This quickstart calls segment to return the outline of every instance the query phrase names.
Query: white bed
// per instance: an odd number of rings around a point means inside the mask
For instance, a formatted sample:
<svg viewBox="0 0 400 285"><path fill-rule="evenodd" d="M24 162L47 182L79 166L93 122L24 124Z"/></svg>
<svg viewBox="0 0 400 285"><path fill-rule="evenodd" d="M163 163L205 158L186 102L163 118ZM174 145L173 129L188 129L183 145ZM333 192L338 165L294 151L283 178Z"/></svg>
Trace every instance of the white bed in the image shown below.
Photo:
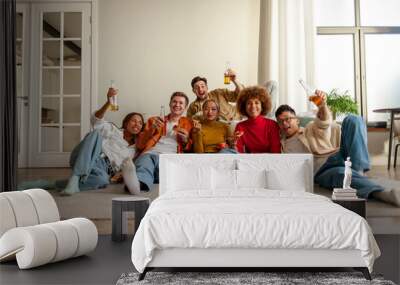
<svg viewBox="0 0 400 285"><path fill-rule="evenodd" d="M271 154L253 155L210 155L180 154L178 155L162 155L160 161L160 197L153 202L141 223L132 243L132 262L143 278L147 270L156 267L346 267L362 268L367 279L380 252L367 222L361 217L321 196L312 194L313 174L311 155L275 155Z"/></svg>

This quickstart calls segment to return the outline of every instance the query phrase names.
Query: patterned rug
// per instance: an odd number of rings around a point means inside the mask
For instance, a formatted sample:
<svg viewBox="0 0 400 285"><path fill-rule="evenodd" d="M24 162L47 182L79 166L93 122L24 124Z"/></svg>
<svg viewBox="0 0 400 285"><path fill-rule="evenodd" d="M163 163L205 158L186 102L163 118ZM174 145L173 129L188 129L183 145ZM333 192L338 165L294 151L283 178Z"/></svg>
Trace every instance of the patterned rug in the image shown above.
<svg viewBox="0 0 400 285"><path fill-rule="evenodd" d="M132 273L122 274L115 285L154 284L160 285L167 284L178 285L191 284L220 284L227 285L266 284L270 285L280 284L288 285L307 284L342 285L352 284L363 284L396 285L392 281L384 280L382 276L376 275L372 275L373 281L366 280L361 273L357 272L148 272L144 280L138 281L139 273Z"/></svg>

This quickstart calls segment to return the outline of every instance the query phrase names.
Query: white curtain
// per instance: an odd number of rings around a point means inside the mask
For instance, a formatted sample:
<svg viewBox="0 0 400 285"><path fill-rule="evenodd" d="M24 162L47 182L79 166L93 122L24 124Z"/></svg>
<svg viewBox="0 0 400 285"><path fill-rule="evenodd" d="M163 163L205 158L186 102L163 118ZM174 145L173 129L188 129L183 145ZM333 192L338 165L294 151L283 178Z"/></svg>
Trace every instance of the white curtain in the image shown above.
<svg viewBox="0 0 400 285"><path fill-rule="evenodd" d="M304 80L314 87L314 49L316 33L313 17L313 0L260 0L260 33L258 83L263 84L269 80L277 80L279 88L279 94L276 104L288 104L294 108L298 114L307 111L311 108L306 95L299 83L300 78Z"/></svg>

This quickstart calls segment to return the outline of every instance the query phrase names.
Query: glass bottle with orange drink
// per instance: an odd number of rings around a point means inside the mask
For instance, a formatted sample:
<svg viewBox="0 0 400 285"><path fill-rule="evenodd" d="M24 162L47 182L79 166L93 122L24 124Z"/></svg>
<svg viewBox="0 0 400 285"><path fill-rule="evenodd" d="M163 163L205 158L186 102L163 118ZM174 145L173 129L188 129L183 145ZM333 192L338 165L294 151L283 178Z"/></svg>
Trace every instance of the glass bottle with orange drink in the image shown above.
<svg viewBox="0 0 400 285"><path fill-rule="evenodd" d="M226 68L224 74L224 84L229 84L231 83L231 79L229 71L230 69L230 64L228 60L226 63Z"/></svg>
<svg viewBox="0 0 400 285"><path fill-rule="evenodd" d="M110 87L114 89L116 92L117 93L113 96L109 97L110 109L112 111L118 111L119 109L118 103L117 102L117 98L118 90L115 86L115 84L114 80L110 80Z"/></svg>
<svg viewBox="0 0 400 285"><path fill-rule="evenodd" d="M309 97L308 96L309 101L313 102L316 106L320 106L321 105L323 100L322 99L321 97L315 94L316 89L311 87L307 84L301 79L300 78L299 82L304 89L306 93Z"/></svg>

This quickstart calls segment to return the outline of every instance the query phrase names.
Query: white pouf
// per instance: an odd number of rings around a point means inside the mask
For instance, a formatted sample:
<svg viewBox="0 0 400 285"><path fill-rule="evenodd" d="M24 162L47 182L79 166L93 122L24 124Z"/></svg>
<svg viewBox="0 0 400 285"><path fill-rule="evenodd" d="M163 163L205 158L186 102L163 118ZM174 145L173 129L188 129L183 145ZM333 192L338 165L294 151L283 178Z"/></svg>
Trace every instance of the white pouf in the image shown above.
<svg viewBox="0 0 400 285"><path fill-rule="evenodd" d="M78 256L83 255L95 249L98 239L98 234L97 229L93 222L85 218L75 218L63 221L59 221L59 213L55 202L51 195L46 191L41 189L31 189L31 190L0 193L0 212L1 216L0 231L0 261L4 261L16 258L18 265L20 269L26 269Z"/></svg>

